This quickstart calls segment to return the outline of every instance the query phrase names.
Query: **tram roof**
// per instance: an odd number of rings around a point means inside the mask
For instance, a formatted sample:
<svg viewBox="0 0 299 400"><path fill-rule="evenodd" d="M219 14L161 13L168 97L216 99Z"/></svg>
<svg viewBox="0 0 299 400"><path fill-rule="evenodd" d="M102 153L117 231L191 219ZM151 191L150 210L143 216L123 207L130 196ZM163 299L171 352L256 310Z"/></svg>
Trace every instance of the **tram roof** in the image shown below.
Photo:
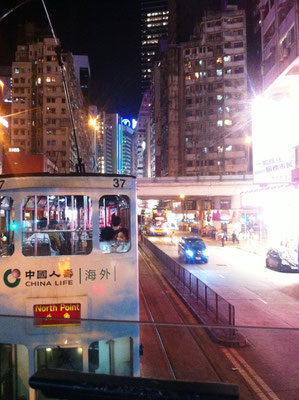
<svg viewBox="0 0 299 400"><path fill-rule="evenodd" d="M131 189L136 187L136 177L131 175L119 174L108 174L88 173L80 174L76 173L64 174L34 173L27 173L25 174L18 174L0 175L0 189L3 191L7 190L31 188L68 188L96 188L127 189ZM108 184L110 180L112 184Z"/></svg>

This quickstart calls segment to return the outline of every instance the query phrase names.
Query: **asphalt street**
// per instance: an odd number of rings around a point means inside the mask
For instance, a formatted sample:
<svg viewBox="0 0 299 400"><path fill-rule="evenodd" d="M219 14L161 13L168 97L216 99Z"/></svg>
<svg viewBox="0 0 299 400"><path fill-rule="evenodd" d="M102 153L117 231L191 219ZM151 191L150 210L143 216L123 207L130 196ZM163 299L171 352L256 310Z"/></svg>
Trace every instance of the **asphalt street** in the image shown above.
<svg viewBox="0 0 299 400"><path fill-rule="evenodd" d="M235 306L236 318L236 325L243 326L241 330L248 342L248 346L237 350L223 350L224 355L231 360L238 370L244 370L249 371L268 388L270 398L276 400L280 399L293 400L299 399L299 301L299 273L284 273L267 269L265 265L265 256L251 253L232 245L221 247L221 242L204 239L209 253L209 262L205 264L181 264L228 301ZM177 244L172 244L169 237L149 237L153 242L178 262ZM177 242L181 234L177 233L174 241Z"/></svg>

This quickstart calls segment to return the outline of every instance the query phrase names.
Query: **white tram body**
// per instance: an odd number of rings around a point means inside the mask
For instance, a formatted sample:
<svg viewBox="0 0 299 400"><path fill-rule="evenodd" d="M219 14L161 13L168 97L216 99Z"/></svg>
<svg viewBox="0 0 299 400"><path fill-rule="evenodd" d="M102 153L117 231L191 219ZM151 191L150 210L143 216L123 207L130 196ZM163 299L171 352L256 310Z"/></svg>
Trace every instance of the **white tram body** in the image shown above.
<svg viewBox="0 0 299 400"><path fill-rule="evenodd" d="M131 322L139 320L136 202L136 179L130 176L89 174L81 175L61 175L33 174L18 176L2 176L0 180L0 253L0 355L4 345L15 345L12 354L18 353L13 380L17 375L17 391L12 399L22 398L33 400L36 394L28 388L28 377L42 367L66 368L106 374L139 376L139 325ZM116 238L120 230L129 235L121 244ZM101 240L103 231L117 235ZM118 217L118 227L111 227L112 219ZM0 357L0 377L5 367ZM21 318L1 317L2 316L20 316Z"/></svg>

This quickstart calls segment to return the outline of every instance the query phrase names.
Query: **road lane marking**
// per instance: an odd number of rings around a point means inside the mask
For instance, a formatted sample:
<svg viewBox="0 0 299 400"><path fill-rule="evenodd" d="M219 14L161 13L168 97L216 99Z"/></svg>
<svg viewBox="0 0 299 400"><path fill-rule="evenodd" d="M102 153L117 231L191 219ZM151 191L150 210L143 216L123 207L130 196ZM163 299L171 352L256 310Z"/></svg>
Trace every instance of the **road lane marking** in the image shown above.
<svg viewBox="0 0 299 400"><path fill-rule="evenodd" d="M231 355L227 349L222 349L227 358L232 364L233 366L237 368L240 374L253 390L258 397L262 400L269 400L269 398L261 391L260 387L259 387L242 367L235 358Z"/></svg>
<svg viewBox="0 0 299 400"><path fill-rule="evenodd" d="M268 302L259 297L258 296L258 300L259 300L265 304L268 304Z"/></svg>
<svg viewBox="0 0 299 400"><path fill-rule="evenodd" d="M245 358L241 357L235 349L231 349L231 351L233 354L247 370L251 375L259 384L266 392L271 398L273 400L280 400L279 398L272 390L264 381L244 359Z"/></svg>

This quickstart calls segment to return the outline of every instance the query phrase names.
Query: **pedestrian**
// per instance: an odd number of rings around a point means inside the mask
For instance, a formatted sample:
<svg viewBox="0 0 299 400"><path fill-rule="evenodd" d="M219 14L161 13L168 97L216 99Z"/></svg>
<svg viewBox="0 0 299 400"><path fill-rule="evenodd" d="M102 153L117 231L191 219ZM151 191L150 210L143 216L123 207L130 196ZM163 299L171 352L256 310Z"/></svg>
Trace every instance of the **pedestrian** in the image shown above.
<svg viewBox="0 0 299 400"><path fill-rule="evenodd" d="M232 234L232 241L234 245L236 240L236 235L235 230Z"/></svg>
<svg viewBox="0 0 299 400"><path fill-rule="evenodd" d="M223 231L221 234L221 237L222 247L224 247L225 235Z"/></svg>

